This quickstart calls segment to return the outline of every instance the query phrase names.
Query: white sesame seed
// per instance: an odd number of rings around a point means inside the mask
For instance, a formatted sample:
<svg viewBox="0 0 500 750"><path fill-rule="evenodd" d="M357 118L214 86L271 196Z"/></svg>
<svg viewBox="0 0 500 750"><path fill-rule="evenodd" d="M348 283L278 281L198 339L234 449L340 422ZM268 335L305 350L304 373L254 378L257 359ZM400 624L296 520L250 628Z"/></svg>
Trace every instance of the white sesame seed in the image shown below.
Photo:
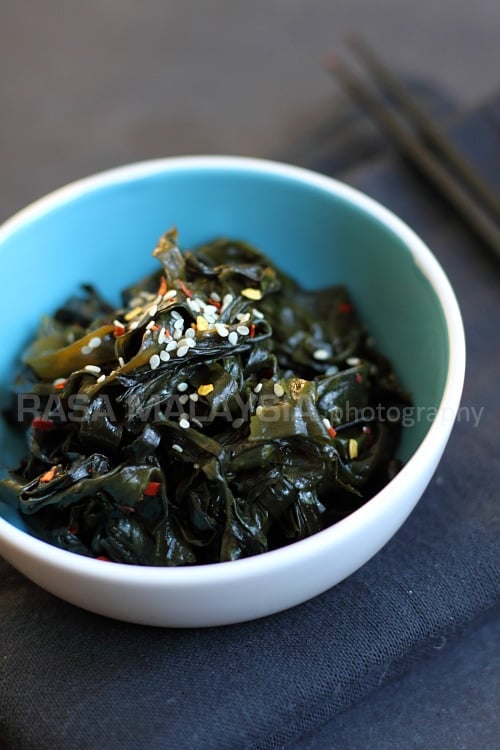
<svg viewBox="0 0 500 750"><path fill-rule="evenodd" d="M173 336L175 340L178 340L182 338L183 334L182 330L180 329L174 329Z"/></svg>
<svg viewBox="0 0 500 750"><path fill-rule="evenodd" d="M235 346L238 342L238 336L236 332L232 330L229 334L228 339L229 343L233 346Z"/></svg>
<svg viewBox="0 0 500 750"><path fill-rule="evenodd" d="M103 340L99 337L92 337L88 343L88 346L92 349L98 348L101 344Z"/></svg>
<svg viewBox="0 0 500 750"><path fill-rule="evenodd" d="M174 329L183 329L184 325L184 321L182 317L178 317L180 318L175 318L174 327Z"/></svg>
<svg viewBox="0 0 500 750"><path fill-rule="evenodd" d="M189 395L189 399L194 402L197 402L199 398L199 397L197 393L193 393Z"/></svg>
<svg viewBox="0 0 500 750"><path fill-rule="evenodd" d="M323 423L327 429L327 430L331 428L332 426L330 421L328 418L324 418L322 419Z"/></svg>
<svg viewBox="0 0 500 750"><path fill-rule="evenodd" d="M193 311L197 313L201 312L201 307L199 303L196 299L188 298L187 301L188 305Z"/></svg>
<svg viewBox="0 0 500 750"><path fill-rule="evenodd" d="M146 330L150 331L155 325L155 321L153 320L151 320L146 326Z"/></svg>
<svg viewBox="0 0 500 750"><path fill-rule="evenodd" d="M177 349L177 355L180 357L182 357L186 355L189 350L189 347L186 345L182 346L178 346L180 347Z"/></svg>
<svg viewBox="0 0 500 750"><path fill-rule="evenodd" d="M189 386L187 382L183 381L184 382L180 382L177 386L177 390L182 393L188 390Z"/></svg>
<svg viewBox="0 0 500 750"><path fill-rule="evenodd" d="M197 470L200 468L200 464L198 463L194 463L193 466L194 469Z"/></svg>
<svg viewBox="0 0 500 750"><path fill-rule="evenodd" d="M361 362L361 360L357 357L350 357L346 359L346 363L350 366L356 366L360 364Z"/></svg>
<svg viewBox="0 0 500 750"><path fill-rule="evenodd" d="M218 323L215 326L217 332L219 336L223 337L227 337L229 333L228 329L224 324Z"/></svg>
<svg viewBox="0 0 500 750"><path fill-rule="evenodd" d="M164 351L169 352L176 350L178 345L176 341L170 340L167 344Z"/></svg>
<svg viewBox="0 0 500 750"><path fill-rule="evenodd" d="M172 310L171 313L171 315L172 319L177 320L183 319L180 313L176 310Z"/></svg>
<svg viewBox="0 0 500 750"><path fill-rule="evenodd" d="M248 327L244 325L238 325L236 329L239 334L242 335L248 335L249 333L250 332Z"/></svg>
<svg viewBox="0 0 500 750"><path fill-rule="evenodd" d="M170 355L166 350L162 350L159 355L161 360L164 362L169 361L170 357Z"/></svg>
<svg viewBox="0 0 500 750"><path fill-rule="evenodd" d="M183 448L178 444L174 443L173 445L172 443L172 449L179 453L183 453Z"/></svg>
<svg viewBox="0 0 500 750"><path fill-rule="evenodd" d="M190 348L192 348L196 347L196 340L192 338L186 338L185 341L186 345Z"/></svg>
<svg viewBox="0 0 500 750"><path fill-rule="evenodd" d="M256 415L260 417L264 409L265 408L261 405L258 405L256 409Z"/></svg>
<svg viewBox="0 0 500 750"><path fill-rule="evenodd" d="M116 319L113 321L113 325L116 327L124 327L124 325L120 320Z"/></svg>
<svg viewBox="0 0 500 750"><path fill-rule="evenodd" d="M204 314L206 315L213 316L217 316L219 311L218 312L218 308L210 304L206 304L204 308Z"/></svg>
<svg viewBox="0 0 500 750"><path fill-rule="evenodd" d="M165 295L163 295L163 299L166 301L170 300L177 296L177 290L173 289L167 291Z"/></svg>
<svg viewBox="0 0 500 750"><path fill-rule="evenodd" d="M262 319L265 317L263 313L259 310L255 308L253 308L253 314L256 318L261 319Z"/></svg>
<svg viewBox="0 0 500 750"><path fill-rule="evenodd" d="M98 366L89 364L90 365L86 365L84 369L88 372L94 374L100 374L102 369Z"/></svg>
<svg viewBox="0 0 500 750"><path fill-rule="evenodd" d="M106 376L107 375L103 374L98 377L96 382L98 383L102 383L106 378Z"/></svg>
<svg viewBox="0 0 500 750"><path fill-rule="evenodd" d="M156 304L154 304L149 308L148 313L150 317L154 317L157 313L158 312L158 308Z"/></svg>
<svg viewBox="0 0 500 750"><path fill-rule="evenodd" d="M223 311L232 303L234 298L232 294L227 294L223 297L221 310Z"/></svg>
<svg viewBox="0 0 500 750"><path fill-rule="evenodd" d="M162 327L158 335L158 342L160 345L164 343L167 339L166 334L166 329L163 327Z"/></svg>
<svg viewBox="0 0 500 750"><path fill-rule="evenodd" d="M262 383L258 383L254 388L253 390L256 394L260 393L263 387L263 385Z"/></svg>
<svg viewBox="0 0 500 750"><path fill-rule="evenodd" d="M84 355L88 355L92 352L92 348L90 346L86 345L84 345L81 349L81 353Z"/></svg>
<svg viewBox="0 0 500 750"><path fill-rule="evenodd" d="M334 365L332 365L328 367L326 371L326 375L333 375L337 373L338 373L339 369L338 366Z"/></svg>
<svg viewBox="0 0 500 750"><path fill-rule="evenodd" d="M188 328L185 333L185 337L188 338L195 338L195 332L193 328Z"/></svg>
<svg viewBox="0 0 500 750"><path fill-rule="evenodd" d="M192 423L199 427L201 429L203 428L203 424L200 420L196 418L192 418Z"/></svg>
<svg viewBox="0 0 500 750"><path fill-rule="evenodd" d="M250 317L250 313L238 313L236 316L237 320L242 323L245 323L249 321L251 316Z"/></svg>
<svg viewBox="0 0 500 750"><path fill-rule="evenodd" d="M232 423L232 427L235 429L239 429L244 423L244 419L242 418L236 418Z"/></svg>
<svg viewBox="0 0 500 750"><path fill-rule="evenodd" d="M186 418L181 418L179 421L179 426L184 429L188 429L190 427L190 423L188 419Z"/></svg>
<svg viewBox="0 0 500 750"><path fill-rule="evenodd" d="M123 357L121 356L118 357L118 362L120 367L124 367L125 365L125 361Z"/></svg>
<svg viewBox="0 0 500 750"><path fill-rule="evenodd" d="M158 354L154 354L150 357L149 361L150 369L154 370L158 368L160 364L160 358Z"/></svg>
<svg viewBox="0 0 500 750"><path fill-rule="evenodd" d="M325 360L330 356L329 352L325 349L316 349L313 354L313 358L319 361L321 360Z"/></svg>
<svg viewBox="0 0 500 750"><path fill-rule="evenodd" d="M66 378L58 378L53 381L53 386L60 386L66 383Z"/></svg>
<svg viewBox="0 0 500 750"><path fill-rule="evenodd" d="M278 397L282 397L285 393L284 389L282 385L278 383L275 383L273 387L274 394Z"/></svg>
<svg viewBox="0 0 500 750"><path fill-rule="evenodd" d="M220 302L221 300L220 296L217 292L213 291L212 291L209 296L210 298L211 299L217 302Z"/></svg>
<svg viewBox="0 0 500 750"><path fill-rule="evenodd" d="M138 326L139 325L138 321L132 321L134 322L130 323L129 329L131 330L135 330Z"/></svg>
<svg viewBox="0 0 500 750"><path fill-rule="evenodd" d="M185 394L185 393L180 396L179 397L179 402L181 405L185 405L189 400L189 398L188 394Z"/></svg>

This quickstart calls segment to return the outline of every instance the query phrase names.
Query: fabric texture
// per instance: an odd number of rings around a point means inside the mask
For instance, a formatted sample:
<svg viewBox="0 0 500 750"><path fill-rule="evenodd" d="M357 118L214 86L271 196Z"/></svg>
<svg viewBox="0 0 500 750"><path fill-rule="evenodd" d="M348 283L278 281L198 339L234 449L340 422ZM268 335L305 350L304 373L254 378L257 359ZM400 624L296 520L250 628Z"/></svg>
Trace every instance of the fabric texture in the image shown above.
<svg viewBox="0 0 500 750"><path fill-rule="evenodd" d="M461 413L442 461L425 495L400 531L370 562L343 583L297 608L256 622L207 630L164 630L119 623L80 610L42 591L5 563L0 563L0 733L6 748L25 750L163 749L264 750L286 747L399 674L491 610L500 597L498 488L500 469L497 435L500 411L497 335L500 328L499 270L497 261L488 255L451 210L425 181L397 160L375 157L345 173L345 178L391 208L417 230L439 258L455 288L464 317L468 347L468 368ZM475 149L477 128L481 128L481 154L485 149L484 124L486 120L493 155L499 153L500 133L485 109L469 118L456 132L462 146ZM498 180L499 175L483 157L482 166Z"/></svg>

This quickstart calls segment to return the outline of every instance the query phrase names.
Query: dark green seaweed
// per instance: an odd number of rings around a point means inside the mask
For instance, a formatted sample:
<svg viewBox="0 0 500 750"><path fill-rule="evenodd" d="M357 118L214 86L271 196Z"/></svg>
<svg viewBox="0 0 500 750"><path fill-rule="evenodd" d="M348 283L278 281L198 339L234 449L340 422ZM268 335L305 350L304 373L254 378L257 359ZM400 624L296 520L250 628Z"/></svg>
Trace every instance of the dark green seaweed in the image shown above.
<svg viewBox="0 0 500 750"><path fill-rule="evenodd" d="M123 292L123 307L115 311L89 286L42 322L37 337L26 352L16 382L16 395L9 421L25 422L29 448L19 467L0 483L2 494L18 507L35 535L75 553L121 562L154 566L199 564L238 559L279 547L315 533L353 512L384 486L399 468L394 456L400 433L400 419L385 419L387 409L409 403L388 361L376 351L343 286L307 292L252 247L240 241L219 239L182 255L174 229L163 236L154 252L161 269ZM36 404L36 411L24 408L26 403Z"/></svg>

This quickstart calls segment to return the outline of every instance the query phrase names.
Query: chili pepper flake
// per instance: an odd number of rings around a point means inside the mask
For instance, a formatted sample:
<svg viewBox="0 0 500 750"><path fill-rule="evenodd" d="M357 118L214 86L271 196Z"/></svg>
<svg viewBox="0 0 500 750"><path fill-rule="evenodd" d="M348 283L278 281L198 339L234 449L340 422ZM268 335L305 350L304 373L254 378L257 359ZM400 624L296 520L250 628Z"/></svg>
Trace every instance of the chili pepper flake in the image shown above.
<svg viewBox="0 0 500 750"><path fill-rule="evenodd" d="M353 308L351 304L349 303L344 302L339 305L337 309L339 313L345 314L348 313L352 312Z"/></svg>
<svg viewBox="0 0 500 750"><path fill-rule="evenodd" d="M185 295L189 298L192 298L194 295L193 291L186 286L181 280L178 280L177 283L180 288Z"/></svg>
<svg viewBox="0 0 500 750"><path fill-rule="evenodd" d="M49 469L49 470L45 472L40 476L39 481L42 483L46 483L50 482L54 479L56 475L58 470L58 466L54 466Z"/></svg>
<svg viewBox="0 0 500 750"><path fill-rule="evenodd" d="M39 417L35 417L31 422L31 426L35 429L42 431L49 431L55 429L55 423L51 420L47 420Z"/></svg>
<svg viewBox="0 0 500 750"><path fill-rule="evenodd" d="M355 379L358 384L360 384L363 382L363 378L361 374L356 372Z"/></svg>
<svg viewBox="0 0 500 750"><path fill-rule="evenodd" d="M249 327L249 337L250 339L254 338L256 330L256 328L255 324L251 323Z"/></svg>
<svg viewBox="0 0 500 750"><path fill-rule="evenodd" d="M150 482L149 482L145 489L143 494L150 497L154 497L158 495L161 487L161 483L152 481Z"/></svg>
<svg viewBox="0 0 500 750"><path fill-rule="evenodd" d="M102 555L100 555L95 558L98 560L104 561L108 562L111 562L111 560L109 557Z"/></svg>
<svg viewBox="0 0 500 750"><path fill-rule="evenodd" d="M158 290L158 296L162 296L162 297L167 293L168 289L167 282L165 277L161 277L160 284Z"/></svg>

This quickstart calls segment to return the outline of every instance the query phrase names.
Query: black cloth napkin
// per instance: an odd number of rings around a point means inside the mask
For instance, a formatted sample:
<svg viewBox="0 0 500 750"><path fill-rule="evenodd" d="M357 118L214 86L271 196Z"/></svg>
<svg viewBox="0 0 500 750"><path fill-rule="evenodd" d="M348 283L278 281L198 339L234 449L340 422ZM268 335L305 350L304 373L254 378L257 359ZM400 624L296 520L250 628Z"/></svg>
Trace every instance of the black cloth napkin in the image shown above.
<svg viewBox="0 0 500 750"><path fill-rule="evenodd" d="M445 455L428 490L405 525L377 556L346 581L317 598L291 610L256 622L207 630L163 630L115 622L77 609L40 590L4 562L0 563L0 732L6 748L18 750L92 750L103 747L109 750L193 750L251 750L301 746L299 739L389 680L492 610L499 597L499 519L497 499L500 470L498 443L500 407L497 334L500 327L500 270L462 223L427 184L396 159L372 159L347 173L346 178L393 209L420 233L437 255L454 284L463 312L468 343L468 369L462 409ZM492 159L499 153L500 135L487 107L464 121L455 133L472 154L481 130L481 154L486 150L484 131L488 129Z"/></svg>

